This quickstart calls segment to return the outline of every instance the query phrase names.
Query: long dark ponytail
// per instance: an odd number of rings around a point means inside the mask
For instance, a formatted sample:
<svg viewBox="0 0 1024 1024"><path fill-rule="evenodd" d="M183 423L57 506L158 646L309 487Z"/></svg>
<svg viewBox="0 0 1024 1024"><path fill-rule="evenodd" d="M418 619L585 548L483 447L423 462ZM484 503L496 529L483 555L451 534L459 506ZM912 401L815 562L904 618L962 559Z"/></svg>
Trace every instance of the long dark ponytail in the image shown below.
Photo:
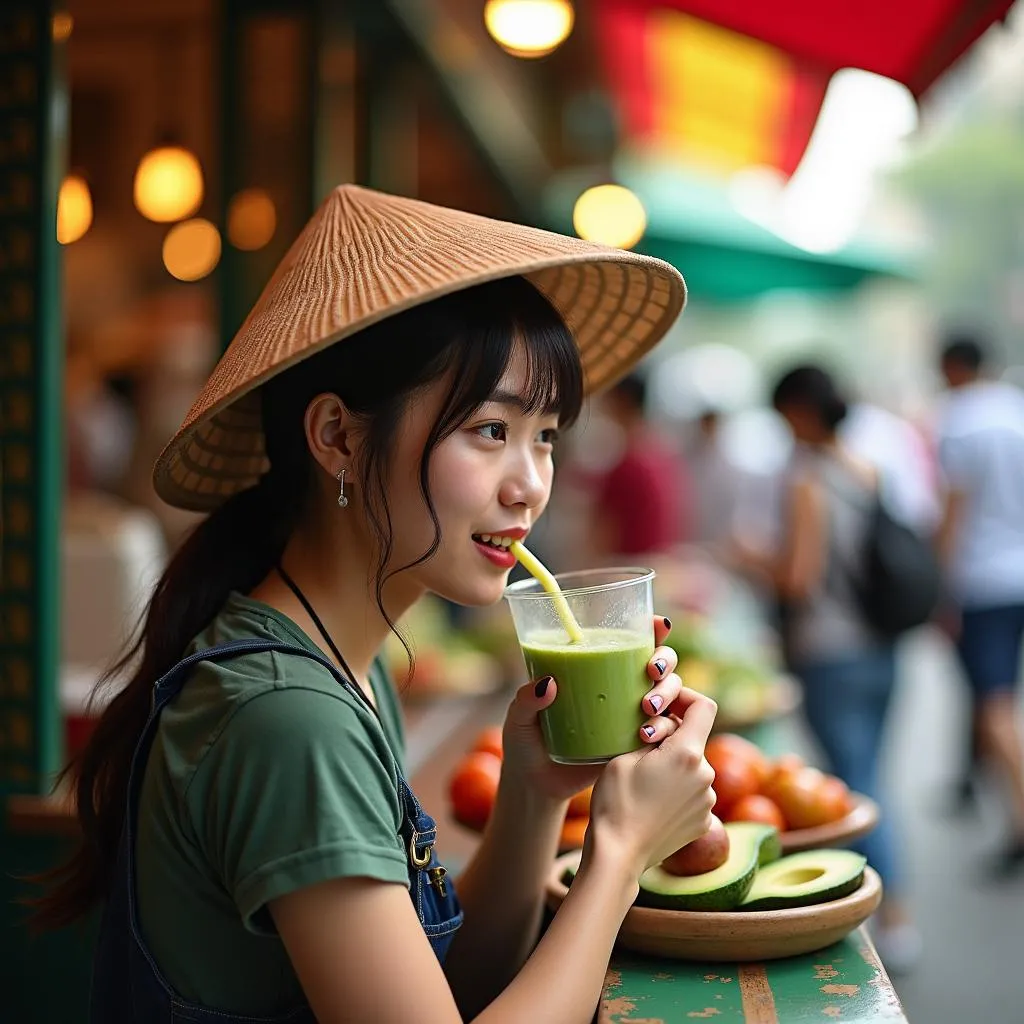
<svg viewBox="0 0 1024 1024"><path fill-rule="evenodd" d="M420 488L435 527L435 539L421 559L430 558L441 539L428 484L431 450L461 425L492 394L520 344L528 355L527 407L556 409L565 424L576 419L582 402L582 373L574 340L553 307L523 278L509 278L463 291L393 317L300 363L263 387L263 424L270 470L256 486L232 496L194 529L171 559L156 588L133 644L99 683L94 695L128 677L128 681L106 706L85 749L61 774L72 786L82 839L69 860L42 879L50 890L35 903L35 923L41 928L62 927L78 919L107 894L123 825L131 758L150 710L152 687L217 615L233 591L250 592L276 565L311 496L312 462L304 439L303 414L311 398L332 390L365 425L364 457L356 476L378 551L375 600L383 612L381 593L386 578L403 567L387 567L393 541L385 485L391 450L404 413L419 390L447 378L448 391L419 464Z"/></svg>

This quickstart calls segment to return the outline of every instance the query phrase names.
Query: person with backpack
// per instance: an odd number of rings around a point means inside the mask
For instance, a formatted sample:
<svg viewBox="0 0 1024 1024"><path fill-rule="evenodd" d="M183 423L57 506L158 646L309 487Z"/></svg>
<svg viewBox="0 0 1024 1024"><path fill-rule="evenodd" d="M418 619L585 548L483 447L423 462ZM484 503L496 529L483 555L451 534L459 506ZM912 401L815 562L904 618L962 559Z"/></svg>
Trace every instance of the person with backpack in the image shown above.
<svg viewBox="0 0 1024 1024"><path fill-rule="evenodd" d="M787 372L774 388L773 405L792 431L796 446L782 490L782 520L776 551L767 557L737 541L741 561L766 576L777 600L786 663L802 684L806 719L831 768L853 790L871 797L883 807L879 825L858 846L883 879L886 893L872 933L881 956L891 972L909 969L919 957L921 942L904 902L894 818L886 809L878 776L879 755L896 678L895 637L870 619L865 598L871 587L872 540L879 514L879 476L872 465L853 455L840 441L837 433L848 409L831 376L818 366L804 365Z"/></svg>

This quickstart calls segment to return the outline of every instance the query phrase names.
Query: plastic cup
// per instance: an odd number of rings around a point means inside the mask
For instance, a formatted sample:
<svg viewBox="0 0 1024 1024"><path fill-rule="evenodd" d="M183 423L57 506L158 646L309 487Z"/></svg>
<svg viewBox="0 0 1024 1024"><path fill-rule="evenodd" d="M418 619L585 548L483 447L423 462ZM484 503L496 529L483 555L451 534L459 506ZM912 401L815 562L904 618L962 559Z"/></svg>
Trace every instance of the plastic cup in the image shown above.
<svg viewBox="0 0 1024 1024"><path fill-rule="evenodd" d="M643 746L639 731L647 717L640 704L652 684L645 669L654 651L653 612L653 570L642 568L610 568L560 574L555 577L564 598L583 631L583 642L572 643L555 607L556 596L545 592L538 580L530 579L511 584L505 591L530 679L553 676L557 684L557 698L540 716L547 752L553 761L568 764L598 764Z"/></svg>

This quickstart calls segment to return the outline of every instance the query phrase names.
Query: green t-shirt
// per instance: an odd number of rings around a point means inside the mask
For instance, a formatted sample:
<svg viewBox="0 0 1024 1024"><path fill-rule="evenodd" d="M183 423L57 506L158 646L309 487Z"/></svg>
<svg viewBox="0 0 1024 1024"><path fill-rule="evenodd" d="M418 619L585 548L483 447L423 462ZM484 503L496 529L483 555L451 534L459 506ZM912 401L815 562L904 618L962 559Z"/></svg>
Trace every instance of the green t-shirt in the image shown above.
<svg viewBox="0 0 1024 1024"><path fill-rule="evenodd" d="M397 696L377 663L371 679L381 721L322 666L309 659L270 652L199 664L178 696L163 711L144 776L140 800L136 849L138 905L143 936L164 975L182 997L210 1008L240 1014L269 1015L293 1008L303 995L283 945L275 933L267 905L273 898L332 878L362 876L408 885L407 862L400 836L401 812L397 785L405 750ZM297 625L271 607L235 593L208 629L194 643L191 650L241 638L270 639L319 650Z"/></svg>

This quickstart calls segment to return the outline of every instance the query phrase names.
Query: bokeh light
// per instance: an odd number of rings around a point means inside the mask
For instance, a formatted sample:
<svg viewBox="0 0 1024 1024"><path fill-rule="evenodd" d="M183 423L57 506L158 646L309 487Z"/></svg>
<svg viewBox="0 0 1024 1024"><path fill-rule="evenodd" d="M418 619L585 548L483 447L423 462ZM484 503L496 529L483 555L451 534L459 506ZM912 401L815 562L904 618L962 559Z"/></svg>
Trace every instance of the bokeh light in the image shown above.
<svg viewBox="0 0 1024 1024"><path fill-rule="evenodd" d="M198 209L203 199L204 189L203 175L197 158L185 148L178 146L162 146L148 152L139 163L134 180L134 202L139 211L150 220L163 223L176 221L190 216Z"/></svg>
<svg viewBox="0 0 1024 1024"><path fill-rule="evenodd" d="M221 253L221 238L217 229L210 221L200 218L196 218L176 225L170 229L164 240L162 251L164 265L171 275L181 281L190 282L199 280L206 276L217 266Z"/></svg>
<svg viewBox="0 0 1024 1024"><path fill-rule="evenodd" d="M238 192L232 199L228 207L227 222L227 233L229 241L239 250L248 251L258 250L267 244L273 236L276 228L276 210L272 199L266 191L258 188L250 188Z"/></svg>
<svg viewBox="0 0 1024 1024"><path fill-rule="evenodd" d="M77 175L68 175L62 182L58 197L56 233L58 242L65 245L73 243L85 235L93 221L93 207L91 195L88 185L84 179Z"/></svg>
<svg viewBox="0 0 1024 1024"><path fill-rule="evenodd" d="M611 184L604 184L587 189L578 198L573 211L573 223L575 231L581 238L622 249L629 249L643 237L647 222L646 213L642 204L635 194L623 186Z"/></svg>
<svg viewBox="0 0 1024 1024"><path fill-rule="evenodd" d="M553 52L571 33L574 22L574 10L570 0L488 0L484 8L485 25L492 38L509 53L521 58L538 58Z"/></svg>

